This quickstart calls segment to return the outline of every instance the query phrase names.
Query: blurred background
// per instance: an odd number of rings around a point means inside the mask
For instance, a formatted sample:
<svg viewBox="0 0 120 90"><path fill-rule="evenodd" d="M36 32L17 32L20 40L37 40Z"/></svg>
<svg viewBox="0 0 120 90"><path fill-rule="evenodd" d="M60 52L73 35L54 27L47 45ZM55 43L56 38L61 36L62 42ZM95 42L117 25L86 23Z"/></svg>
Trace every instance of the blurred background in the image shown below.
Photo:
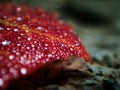
<svg viewBox="0 0 120 90"><path fill-rule="evenodd" d="M88 65L89 67L92 71L94 75L94 76L90 81L86 81L87 85L87 87L85 83L85 87L82 87L83 90L93 90L93 86L89 86L88 84L90 84L97 85L94 90L107 90L105 89L114 90L120 90L120 1L118 0L0 0L2 4L3 3L10 2L17 4L26 4L30 5L34 7L41 7L51 12L56 13L59 15L60 19L67 23L71 24L74 28L76 34L81 38L83 43L88 51L92 57L93 61L93 63L92 65ZM77 90L81 89L78 87L78 89L74 88L71 89L71 85L70 87L69 85L64 87L59 87L60 90L67 90L64 88L68 88L68 90ZM83 84L77 83L78 86L80 86ZM48 90L52 90L54 89L50 89ZM57 90L59 89L55 89L53 90Z"/></svg>

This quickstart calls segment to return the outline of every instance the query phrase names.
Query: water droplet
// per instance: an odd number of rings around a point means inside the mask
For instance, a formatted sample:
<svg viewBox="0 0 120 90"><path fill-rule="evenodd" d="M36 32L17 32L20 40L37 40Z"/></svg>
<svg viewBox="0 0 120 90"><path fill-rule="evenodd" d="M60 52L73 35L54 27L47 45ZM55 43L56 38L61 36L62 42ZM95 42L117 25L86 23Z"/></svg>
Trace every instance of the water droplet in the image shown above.
<svg viewBox="0 0 120 90"><path fill-rule="evenodd" d="M25 34L21 33L20 35L23 36Z"/></svg>
<svg viewBox="0 0 120 90"><path fill-rule="evenodd" d="M65 33L64 32L64 36L67 36L69 34Z"/></svg>
<svg viewBox="0 0 120 90"><path fill-rule="evenodd" d="M45 45L47 48L48 44L47 43L43 45Z"/></svg>
<svg viewBox="0 0 120 90"><path fill-rule="evenodd" d="M7 70L4 68L3 69L2 68L0 72L2 73L0 74L6 74Z"/></svg>
<svg viewBox="0 0 120 90"><path fill-rule="evenodd" d="M25 47L28 49L30 49L30 47Z"/></svg>
<svg viewBox="0 0 120 90"><path fill-rule="evenodd" d="M70 48L71 51L73 51L73 48Z"/></svg>
<svg viewBox="0 0 120 90"><path fill-rule="evenodd" d="M27 39L28 41L31 40L31 37L28 37Z"/></svg>
<svg viewBox="0 0 120 90"><path fill-rule="evenodd" d="M20 31L16 28L13 30L16 32Z"/></svg>
<svg viewBox="0 0 120 90"><path fill-rule="evenodd" d="M29 31L29 29L26 29L25 32L28 33Z"/></svg>
<svg viewBox="0 0 120 90"><path fill-rule="evenodd" d="M32 44L31 46L34 48L36 46Z"/></svg>
<svg viewBox="0 0 120 90"><path fill-rule="evenodd" d="M52 57L52 54L48 54L48 57Z"/></svg>
<svg viewBox="0 0 120 90"><path fill-rule="evenodd" d="M2 27L0 27L0 30L4 30L4 28Z"/></svg>
<svg viewBox="0 0 120 90"><path fill-rule="evenodd" d="M59 23L62 24L64 23L60 20Z"/></svg>
<svg viewBox="0 0 120 90"><path fill-rule="evenodd" d="M5 58L2 56L0 56L0 60L3 60Z"/></svg>
<svg viewBox="0 0 120 90"><path fill-rule="evenodd" d="M22 45L18 43L17 46L18 46Z"/></svg>
<svg viewBox="0 0 120 90"><path fill-rule="evenodd" d="M18 16L17 21L22 21L22 19L23 18L19 17Z"/></svg>
<svg viewBox="0 0 120 90"><path fill-rule="evenodd" d="M8 17L4 15L3 18L6 19Z"/></svg>
<svg viewBox="0 0 120 90"><path fill-rule="evenodd" d="M61 46L64 47L66 45L62 44Z"/></svg>
<svg viewBox="0 0 120 90"><path fill-rule="evenodd" d="M4 82L2 78L0 78L0 86L3 86Z"/></svg>
<svg viewBox="0 0 120 90"><path fill-rule="evenodd" d="M43 28L39 26L38 25L37 30L41 30Z"/></svg>
<svg viewBox="0 0 120 90"><path fill-rule="evenodd" d="M18 7L16 8L17 12L21 12L22 10L22 8L20 7Z"/></svg>
<svg viewBox="0 0 120 90"><path fill-rule="evenodd" d="M26 73L27 75L27 71L26 68L21 68L20 70L21 74L25 75Z"/></svg>
<svg viewBox="0 0 120 90"><path fill-rule="evenodd" d="M19 75L18 74L17 70L14 68L10 68L9 71L11 73L15 76Z"/></svg>
<svg viewBox="0 0 120 90"><path fill-rule="evenodd" d="M10 55L9 58L11 60L15 59L14 58L14 55Z"/></svg>
<svg viewBox="0 0 120 90"><path fill-rule="evenodd" d="M10 30L12 29L7 27L7 28L5 29Z"/></svg>
<svg viewBox="0 0 120 90"><path fill-rule="evenodd" d="M2 45L9 45L10 43L11 42L6 40L2 42Z"/></svg>
<svg viewBox="0 0 120 90"><path fill-rule="evenodd" d="M16 52L16 55L20 55L20 52Z"/></svg>

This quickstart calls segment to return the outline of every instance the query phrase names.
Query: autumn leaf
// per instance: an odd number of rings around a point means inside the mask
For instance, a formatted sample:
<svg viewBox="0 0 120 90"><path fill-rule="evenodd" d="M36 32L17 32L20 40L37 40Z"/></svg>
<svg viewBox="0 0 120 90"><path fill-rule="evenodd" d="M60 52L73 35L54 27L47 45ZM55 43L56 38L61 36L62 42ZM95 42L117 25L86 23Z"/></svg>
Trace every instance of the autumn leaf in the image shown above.
<svg viewBox="0 0 120 90"><path fill-rule="evenodd" d="M32 73L42 66L43 65L48 62L52 62L58 60L66 60L73 56L79 57L89 61L90 62L92 61L91 60L81 42L81 40L78 36L74 34L72 27L59 20L57 16L49 12L47 12L40 8L34 8L24 5L20 5L7 4L3 5L0 5L0 88L6 87L7 86L9 82L16 79L27 75Z"/></svg>

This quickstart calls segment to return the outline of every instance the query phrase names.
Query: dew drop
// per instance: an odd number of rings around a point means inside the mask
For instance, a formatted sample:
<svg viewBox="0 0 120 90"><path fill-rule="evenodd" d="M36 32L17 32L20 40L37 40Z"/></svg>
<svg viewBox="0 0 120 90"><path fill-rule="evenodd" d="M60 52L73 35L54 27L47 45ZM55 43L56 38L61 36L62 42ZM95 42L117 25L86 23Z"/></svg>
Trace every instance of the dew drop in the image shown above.
<svg viewBox="0 0 120 90"><path fill-rule="evenodd" d="M25 34L21 33L20 35L23 36Z"/></svg>
<svg viewBox="0 0 120 90"><path fill-rule="evenodd" d="M70 48L71 51L73 51L73 48Z"/></svg>
<svg viewBox="0 0 120 90"><path fill-rule="evenodd" d="M28 41L31 40L31 37L28 37L27 39Z"/></svg>
<svg viewBox="0 0 120 90"><path fill-rule="evenodd" d="M24 31L27 33L30 31L27 29Z"/></svg>
<svg viewBox="0 0 120 90"><path fill-rule="evenodd" d="M36 46L32 44L31 46L34 48Z"/></svg>
<svg viewBox="0 0 120 90"><path fill-rule="evenodd" d="M1 69L0 73L1 71L1 74L6 74L6 72L7 72L5 68Z"/></svg>
<svg viewBox="0 0 120 90"><path fill-rule="evenodd" d="M0 30L4 30L4 28L2 27L0 27Z"/></svg>
<svg viewBox="0 0 120 90"><path fill-rule="evenodd" d="M4 82L2 78L0 78L0 86L3 86Z"/></svg>
<svg viewBox="0 0 120 90"><path fill-rule="evenodd" d="M2 56L0 56L0 60L3 60L5 58Z"/></svg>
<svg viewBox="0 0 120 90"><path fill-rule="evenodd" d="M13 30L16 32L20 31L16 28Z"/></svg>
<svg viewBox="0 0 120 90"><path fill-rule="evenodd" d="M37 30L41 30L43 28L39 26L38 25Z"/></svg>
<svg viewBox="0 0 120 90"><path fill-rule="evenodd" d="M16 8L17 12L21 12L22 10L22 8L20 7L18 7Z"/></svg>
<svg viewBox="0 0 120 90"><path fill-rule="evenodd" d="M14 55L10 55L9 58L11 60L15 59L14 58Z"/></svg>
<svg viewBox="0 0 120 90"><path fill-rule="evenodd" d="M48 57L52 57L52 54L48 54Z"/></svg>
<svg viewBox="0 0 120 90"><path fill-rule="evenodd" d="M66 45L62 44L61 46L64 47Z"/></svg>
<svg viewBox="0 0 120 90"><path fill-rule="evenodd" d="M2 42L2 45L9 45L10 43L11 42L6 40Z"/></svg>
<svg viewBox="0 0 120 90"><path fill-rule="evenodd" d="M6 19L8 17L4 15L3 18Z"/></svg>
<svg viewBox="0 0 120 90"><path fill-rule="evenodd" d="M25 47L29 50L31 48L29 47Z"/></svg>
<svg viewBox="0 0 120 90"><path fill-rule="evenodd" d="M22 19L23 18L19 17L18 16L17 21L22 21Z"/></svg>
<svg viewBox="0 0 120 90"><path fill-rule="evenodd" d="M21 74L25 75L26 73L27 75L27 70L25 68L21 68L20 70Z"/></svg>
<svg viewBox="0 0 120 90"><path fill-rule="evenodd" d="M44 44L47 48L48 44L47 43Z"/></svg>
<svg viewBox="0 0 120 90"><path fill-rule="evenodd" d="M16 55L20 55L20 52L16 52Z"/></svg>
<svg viewBox="0 0 120 90"><path fill-rule="evenodd" d="M15 76L19 75L18 74L15 68L10 68L9 71L11 73Z"/></svg>
<svg viewBox="0 0 120 90"><path fill-rule="evenodd" d="M22 45L18 43L17 46L18 46Z"/></svg>
<svg viewBox="0 0 120 90"><path fill-rule="evenodd" d="M7 27L7 28L5 29L10 30L12 29Z"/></svg>

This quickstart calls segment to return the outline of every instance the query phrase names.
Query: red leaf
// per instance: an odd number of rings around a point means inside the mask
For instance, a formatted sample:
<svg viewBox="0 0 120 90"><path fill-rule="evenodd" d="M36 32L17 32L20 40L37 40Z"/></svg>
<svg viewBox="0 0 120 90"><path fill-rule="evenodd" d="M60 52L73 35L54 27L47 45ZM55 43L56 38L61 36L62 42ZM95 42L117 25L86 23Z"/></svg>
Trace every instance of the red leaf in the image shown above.
<svg viewBox="0 0 120 90"><path fill-rule="evenodd" d="M43 64L57 60L64 60L70 58L71 56L75 56L83 58L91 62L91 60L89 56L84 48L81 43L81 41L73 32L72 27L66 24L59 20L57 16L47 12L40 8L35 9L24 5L18 6L8 4L4 5L0 5L0 86L1 88L6 87L8 83L14 79L16 79L27 75L33 72L42 66Z"/></svg>

